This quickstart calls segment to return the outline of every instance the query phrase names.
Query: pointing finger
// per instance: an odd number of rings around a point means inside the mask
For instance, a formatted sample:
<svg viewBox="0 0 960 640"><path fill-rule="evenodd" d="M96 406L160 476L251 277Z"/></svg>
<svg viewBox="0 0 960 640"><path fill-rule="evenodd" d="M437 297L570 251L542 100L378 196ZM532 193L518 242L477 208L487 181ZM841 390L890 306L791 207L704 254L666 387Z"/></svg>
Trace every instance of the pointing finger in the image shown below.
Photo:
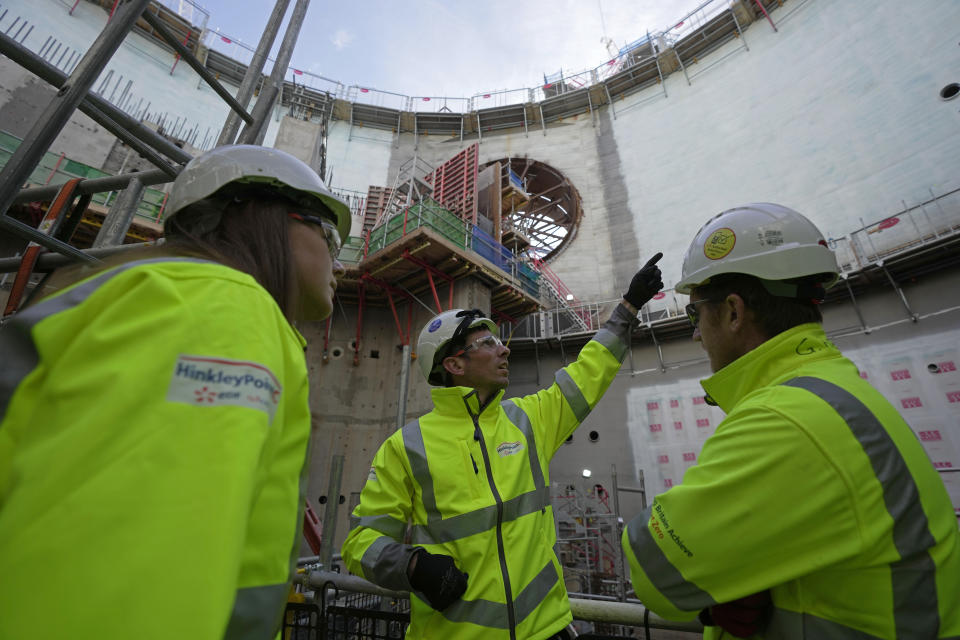
<svg viewBox="0 0 960 640"><path fill-rule="evenodd" d="M663 256L662 252L658 252L645 264L643 268L645 268L656 264Z"/></svg>

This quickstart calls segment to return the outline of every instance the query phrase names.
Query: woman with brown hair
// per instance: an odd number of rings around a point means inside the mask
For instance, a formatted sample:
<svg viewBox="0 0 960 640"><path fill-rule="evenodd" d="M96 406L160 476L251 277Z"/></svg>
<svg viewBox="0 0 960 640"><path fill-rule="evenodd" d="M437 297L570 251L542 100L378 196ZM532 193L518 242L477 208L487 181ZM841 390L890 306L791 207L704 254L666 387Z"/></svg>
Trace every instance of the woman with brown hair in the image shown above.
<svg viewBox="0 0 960 640"><path fill-rule="evenodd" d="M350 228L350 211L306 164L279 150L239 145L216 149L190 161L173 184L165 223L166 243L82 278L16 315L0 331L0 506L0 637L15 637L272 638L277 629L299 543L310 420L305 342L292 322L321 320L329 315L342 266L335 257Z"/></svg>

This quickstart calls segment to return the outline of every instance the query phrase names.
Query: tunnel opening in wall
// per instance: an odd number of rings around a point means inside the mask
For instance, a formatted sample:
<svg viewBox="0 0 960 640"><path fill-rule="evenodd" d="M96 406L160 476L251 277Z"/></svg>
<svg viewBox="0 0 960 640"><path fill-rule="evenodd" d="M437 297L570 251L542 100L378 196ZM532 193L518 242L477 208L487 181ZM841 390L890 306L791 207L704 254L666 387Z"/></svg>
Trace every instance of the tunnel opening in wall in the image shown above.
<svg viewBox="0 0 960 640"><path fill-rule="evenodd" d="M481 171L478 181L479 210L493 210L496 206L490 199L499 197L502 216L502 245L518 252L524 251L540 260L548 261L560 254L575 236L583 214L580 194L570 180L557 169L541 161L522 158L503 158L488 162ZM484 183L494 184L493 177L500 173L500 192L484 188Z"/></svg>

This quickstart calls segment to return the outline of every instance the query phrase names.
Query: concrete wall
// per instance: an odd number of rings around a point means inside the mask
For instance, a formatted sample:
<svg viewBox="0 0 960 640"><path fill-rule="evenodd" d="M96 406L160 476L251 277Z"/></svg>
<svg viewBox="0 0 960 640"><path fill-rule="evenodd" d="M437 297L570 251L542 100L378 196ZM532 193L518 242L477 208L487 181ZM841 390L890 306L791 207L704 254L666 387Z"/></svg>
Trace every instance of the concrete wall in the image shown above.
<svg viewBox="0 0 960 640"><path fill-rule="evenodd" d="M692 83L679 70L666 78L666 94L656 85L601 109L594 114L571 117L542 131L484 132L480 145L481 162L503 157L528 156L557 168L573 182L583 198L584 217L575 238L551 265L579 299L616 298L643 257L663 249L662 266L668 288L679 279L683 251L697 227L714 214L741 203L775 201L805 212L830 237L838 237L918 202L960 186L956 149L960 142L960 115L954 105L939 98L939 89L955 80L960 57L952 26L960 16L960 6L927 1L908 9L894 0L873 3L870 12L855 4L812 0L787 3L777 13L779 33L759 21L746 31L749 52L736 39L688 68ZM400 165L415 154L436 166L476 140L400 134L352 128L354 133L378 140L347 141L342 132L350 125L339 123L329 139L329 155L334 166L350 163L351 175L335 172L334 183L363 191L362 183L391 185Z"/></svg>
<svg viewBox="0 0 960 640"><path fill-rule="evenodd" d="M741 50L694 79L690 87L681 73L667 78L668 98L642 103L642 94L618 103L614 132L621 149L631 150L621 155L637 235L650 238L669 251L664 260L665 283L670 286L678 280L683 251L693 228L725 208L751 201L774 201L804 212L829 236L838 237L862 226L859 220L877 221L901 209L904 200L911 205L959 186L960 115L956 105L939 99L940 88L957 80L960 57L955 26L960 18L960 4L926 1L907 5L891 0L864 5L813 0L802 4L787 2L774 19L793 11L776 34L763 22L754 23L745 35L751 51ZM736 40L687 70L692 73L739 46Z"/></svg>
<svg viewBox="0 0 960 640"><path fill-rule="evenodd" d="M20 138L24 138L55 94L55 90L48 84L5 57L0 57L0 78L4 79L0 85L0 128ZM100 168L111 151L116 138L83 113L75 111L64 129L48 150L56 154L65 154L68 158L80 160L86 164Z"/></svg>

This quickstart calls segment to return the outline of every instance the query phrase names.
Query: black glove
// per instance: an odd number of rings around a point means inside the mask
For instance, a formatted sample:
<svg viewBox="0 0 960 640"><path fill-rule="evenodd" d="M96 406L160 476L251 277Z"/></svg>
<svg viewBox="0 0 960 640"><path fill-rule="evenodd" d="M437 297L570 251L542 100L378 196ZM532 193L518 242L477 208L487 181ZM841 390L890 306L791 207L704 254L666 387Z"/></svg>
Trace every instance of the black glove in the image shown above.
<svg viewBox="0 0 960 640"><path fill-rule="evenodd" d="M457 569L453 558L445 555L432 554L422 549L416 553L416 563L409 579L413 589L423 594L432 608L440 612L449 606L459 598L466 590L468 574L462 572Z"/></svg>
<svg viewBox="0 0 960 640"><path fill-rule="evenodd" d="M772 609L772 603L769 591L763 591L731 602L718 604L700 612L699 619L705 626L719 626L725 631L736 637L747 638L762 631Z"/></svg>
<svg viewBox="0 0 960 640"><path fill-rule="evenodd" d="M624 299L639 310L645 304L663 287L661 271L655 264L662 258L662 253L658 252L634 275L627 292L622 295Z"/></svg>

